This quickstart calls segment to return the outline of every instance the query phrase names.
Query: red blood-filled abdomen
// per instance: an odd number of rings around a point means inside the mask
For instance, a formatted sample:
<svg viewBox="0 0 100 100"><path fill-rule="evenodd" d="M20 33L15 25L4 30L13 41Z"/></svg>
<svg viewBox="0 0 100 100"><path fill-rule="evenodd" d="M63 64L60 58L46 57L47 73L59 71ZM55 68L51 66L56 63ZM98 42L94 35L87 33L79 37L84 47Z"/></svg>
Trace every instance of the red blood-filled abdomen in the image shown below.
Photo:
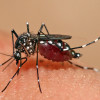
<svg viewBox="0 0 100 100"><path fill-rule="evenodd" d="M71 51L69 50L65 51L61 51L57 46L47 43L42 44L40 43L39 42L38 46L40 54L49 60L61 62L69 60L73 59L72 58Z"/></svg>

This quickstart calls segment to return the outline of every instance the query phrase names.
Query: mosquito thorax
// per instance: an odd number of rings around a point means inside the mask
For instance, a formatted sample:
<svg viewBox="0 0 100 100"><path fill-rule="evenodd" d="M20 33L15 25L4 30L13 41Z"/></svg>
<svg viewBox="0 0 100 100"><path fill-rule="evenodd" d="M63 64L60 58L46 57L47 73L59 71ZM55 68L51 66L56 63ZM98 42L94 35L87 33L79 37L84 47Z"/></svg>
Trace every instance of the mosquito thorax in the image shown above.
<svg viewBox="0 0 100 100"><path fill-rule="evenodd" d="M26 53L29 52L27 53L32 54L34 53L34 49L35 41L31 34L32 33L25 33L21 34L18 38L15 43L15 47L18 51ZM27 51L28 52L26 52L26 51Z"/></svg>

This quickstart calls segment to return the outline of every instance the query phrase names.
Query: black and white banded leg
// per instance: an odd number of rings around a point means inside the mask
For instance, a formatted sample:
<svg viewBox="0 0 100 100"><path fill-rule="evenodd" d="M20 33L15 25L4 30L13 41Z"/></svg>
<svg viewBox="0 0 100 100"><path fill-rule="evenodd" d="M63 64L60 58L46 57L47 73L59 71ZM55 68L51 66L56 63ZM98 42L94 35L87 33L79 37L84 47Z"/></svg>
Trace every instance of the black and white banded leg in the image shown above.
<svg viewBox="0 0 100 100"><path fill-rule="evenodd" d="M100 41L100 37L98 37L98 38L91 42L87 44L80 46L72 48L70 49L74 49L83 48L87 46L97 42L99 39Z"/></svg>
<svg viewBox="0 0 100 100"><path fill-rule="evenodd" d="M43 22L42 24L38 32L38 33L42 33L43 26L45 28L46 30L46 31L48 34L49 36L49 32L45 24Z"/></svg>
<svg viewBox="0 0 100 100"><path fill-rule="evenodd" d="M83 69L92 70L96 72L99 72L100 70L96 68L86 67L76 64L70 61L68 61L70 64L75 65L75 66Z"/></svg>
<svg viewBox="0 0 100 100"><path fill-rule="evenodd" d="M42 93L42 92L40 84L39 77L38 64L38 39L37 42L37 54L36 63L37 73L37 77L39 89L41 93Z"/></svg>
<svg viewBox="0 0 100 100"><path fill-rule="evenodd" d="M27 33L31 33L29 31L29 23L28 22L26 23L27 27Z"/></svg>
<svg viewBox="0 0 100 100"><path fill-rule="evenodd" d="M21 66L27 61L27 57L23 57L22 59L21 57L20 64L21 62ZM19 71L18 70L17 75L19 75ZM21 61L24 59L25 59L23 62Z"/></svg>
<svg viewBox="0 0 100 100"><path fill-rule="evenodd" d="M22 66L21 67L21 62L20 65L17 71L16 72L9 81L7 85L5 87L1 92L4 92L11 82L16 75L19 71Z"/></svg>
<svg viewBox="0 0 100 100"><path fill-rule="evenodd" d="M12 38L13 50L13 56L2 53L0 53L1 54L6 56L10 56L10 58L4 62L5 63L0 64L0 66L2 66L6 64L8 62L14 58L14 36L15 34L16 38L18 38L18 36L16 32L14 31L16 30L12 30L11 32L12 34ZM8 65L11 64L10 62ZM13 61L11 61L11 62L12 62ZM7 66L6 65L6 67L7 67ZM13 35L13 34L14 34L14 35Z"/></svg>
<svg viewBox="0 0 100 100"><path fill-rule="evenodd" d="M11 82L15 76L19 73L20 69L22 66L27 60L27 58L21 58L20 61L20 65L17 71L16 72L9 81L7 85L5 87L1 92L4 92ZM26 59L25 60L22 64L22 59Z"/></svg>
<svg viewBox="0 0 100 100"><path fill-rule="evenodd" d="M16 38L18 38L18 36L16 32L14 31L16 30L12 30L11 32L12 34L12 38L13 50L13 57L14 55L14 47L15 49L14 42L14 36L15 34ZM13 34L14 34L14 35L13 35Z"/></svg>
<svg viewBox="0 0 100 100"><path fill-rule="evenodd" d="M16 30L12 30L11 32L12 34L12 38L13 50L13 56L7 54L1 53L0 54L7 56L14 57L14 35L15 35L17 39L18 37L18 36L16 32L14 31Z"/></svg>

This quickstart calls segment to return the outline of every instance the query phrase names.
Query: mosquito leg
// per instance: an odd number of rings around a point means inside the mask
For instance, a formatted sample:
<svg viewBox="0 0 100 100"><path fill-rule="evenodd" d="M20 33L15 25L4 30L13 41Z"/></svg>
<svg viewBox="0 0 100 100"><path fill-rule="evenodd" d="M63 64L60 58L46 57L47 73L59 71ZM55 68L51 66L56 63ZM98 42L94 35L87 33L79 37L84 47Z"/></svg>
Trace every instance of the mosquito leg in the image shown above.
<svg viewBox="0 0 100 100"><path fill-rule="evenodd" d="M43 28L43 26L46 30L46 31L48 34L49 36L49 32L45 24L43 22L38 32L39 33L41 33Z"/></svg>
<svg viewBox="0 0 100 100"><path fill-rule="evenodd" d="M37 54L36 63L37 73L37 77L39 89L42 94L42 92L40 84L39 77L38 64L38 41L37 44Z"/></svg>
<svg viewBox="0 0 100 100"><path fill-rule="evenodd" d="M10 58L1 64L0 65L1 66L2 66L8 62L12 59L12 57Z"/></svg>
<svg viewBox="0 0 100 100"><path fill-rule="evenodd" d="M21 60L24 59L26 60L23 62L21 62L21 66L27 61L27 57L23 57L25 58L21 58ZM17 75L19 75L19 71L18 70Z"/></svg>
<svg viewBox="0 0 100 100"><path fill-rule="evenodd" d="M9 81L8 83L5 87L1 92L4 92L11 82L16 75L19 71L21 67L21 65L13 76Z"/></svg>
<svg viewBox="0 0 100 100"><path fill-rule="evenodd" d="M18 34L16 33L14 29L11 31L12 33L13 34L17 37L15 38L18 38Z"/></svg>
<svg viewBox="0 0 100 100"><path fill-rule="evenodd" d="M18 39L18 37L17 33L13 30L11 31L12 33L12 37L13 49L13 56L9 55L2 53L0 53L1 54L6 56L10 56L11 58L8 59L8 60L1 64L0 65L1 66L5 64L11 60L12 58L13 57L14 57L14 38L13 33Z"/></svg>
<svg viewBox="0 0 100 100"><path fill-rule="evenodd" d="M26 60L20 65L22 65L27 61L27 57L23 57L25 58L21 58L21 60L24 59Z"/></svg>
<svg viewBox="0 0 100 100"><path fill-rule="evenodd" d="M12 33L12 37L13 49L13 57L14 55L14 38L13 33L16 37L17 39L18 37L18 36L16 32L14 31L16 30L12 30L11 33Z"/></svg>
<svg viewBox="0 0 100 100"><path fill-rule="evenodd" d="M29 31L29 23L28 22L26 23L27 27L27 33L31 33Z"/></svg>
<svg viewBox="0 0 100 100"><path fill-rule="evenodd" d="M87 44L80 46L72 48L70 49L74 49L83 48L87 46L97 42L100 38L99 36L98 38L91 42Z"/></svg>
<svg viewBox="0 0 100 100"><path fill-rule="evenodd" d="M23 59L20 59L20 65L18 69L9 81L5 87L1 92L4 92L11 82L15 76L19 73L20 69L22 66L22 61L21 60Z"/></svg>
<svg viewBox="0 0 100 100"><path fill-rule="evenodd" d="M70 61L68 61L69 63L75 65L75 66L83 69L92 70L98 72L99 72L99 69L96 68L86 67L76 64Z"/></svg>
<svg viewBox="0 0 100 100"><path fill-rule="evenodd" d="M14 59L9 63L8 64L2 71L3 71L16 59Z"/></svg>
<svg viewBox="0 0 100 100"><path fill-rule="evenodd" d="M5 54L4 53L0 53L1 54L6 56L10 56L11 58L4 62L5 63L0 64L0 66L4 65L5 64L12 59L12 57L14 57L14 39L13 35L14 33L17 38L18 38L18 37L17 33L13 30L11 31L12 33L12 37L13 49L13 56Z"/></svg>

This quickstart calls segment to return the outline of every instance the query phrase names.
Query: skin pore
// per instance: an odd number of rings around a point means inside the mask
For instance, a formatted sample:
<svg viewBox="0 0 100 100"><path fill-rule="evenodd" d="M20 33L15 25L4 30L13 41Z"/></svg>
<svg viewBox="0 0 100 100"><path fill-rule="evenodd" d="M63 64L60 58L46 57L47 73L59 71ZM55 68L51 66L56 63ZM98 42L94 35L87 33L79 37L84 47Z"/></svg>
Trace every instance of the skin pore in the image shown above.
<svg viewBox="0 0 100 100"><path fill-rule="evenodd" d="M0 100L43 100L100 100L100 74L99 72L95 72L90 70L86 70L78 68L75 66L67 62L54 62L45 58L39 54L39 69L40 83L42 91L42 95L40 92L38 86L37 78L36 65L36 54L34 55L27 59L29 60L22 66L18 76L16 75L6 90L2 93L0 93ZM10 79L14 74L18 68L15 64L15 60L6 70L2 72L2 71L6 65L0 67L0 92L4 88ZM3 32L0 31L0 52L12 55L12 45L11 34ZM0 55L0 64L9 58L9 57L2 55ZM77 62L77 60L74 61Z"/></svg>

